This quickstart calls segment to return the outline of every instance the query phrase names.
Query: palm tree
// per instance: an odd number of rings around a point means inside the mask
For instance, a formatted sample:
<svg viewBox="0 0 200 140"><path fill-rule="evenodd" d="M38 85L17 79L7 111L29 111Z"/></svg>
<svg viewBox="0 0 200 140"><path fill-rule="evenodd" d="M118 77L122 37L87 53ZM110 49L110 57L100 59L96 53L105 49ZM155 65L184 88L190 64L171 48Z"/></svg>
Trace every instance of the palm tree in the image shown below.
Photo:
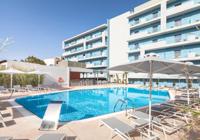
<svg viewBox="0 0 200 140"><path fill-rule="evenodd" d="M130 73L125 71L124 74L126 76L126 80L125 84L127 85L127 75Z"/></svg>

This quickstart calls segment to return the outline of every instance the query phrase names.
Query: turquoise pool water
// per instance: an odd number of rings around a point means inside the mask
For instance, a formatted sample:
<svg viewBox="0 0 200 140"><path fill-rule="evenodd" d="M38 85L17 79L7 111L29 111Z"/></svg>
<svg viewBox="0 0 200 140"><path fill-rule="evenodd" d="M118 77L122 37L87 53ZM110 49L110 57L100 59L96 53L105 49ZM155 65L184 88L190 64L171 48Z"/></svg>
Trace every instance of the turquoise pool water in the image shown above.
<svg viewBox="0 0 200 140"><path fill-rule="evenodd" d="M75 90L71 91L59 92L55 93L31 96L16 99L16 103L17 102L36 115L41 118L43 118L45 112L48 105L50 101L64 101L61 110L59 121L68 121L79 120L89 118L106 114L113 113L114 111L114 107L119 98L123 100L127 98L133 101L135 109L137 107L145 106L149 104L149 89L145 89L126 87L117 87L115 88L109 88L89 89ZM162 102L169 99L169 95L166 90L162 90L152 89L152 104ZM130 101L126 101L128 107L126 108L130 109L132 108L132 104ZM120 111L121 103L120 101L116 107L116 112ZM123 105L122 110L125 110L125 105Z"/></svg>

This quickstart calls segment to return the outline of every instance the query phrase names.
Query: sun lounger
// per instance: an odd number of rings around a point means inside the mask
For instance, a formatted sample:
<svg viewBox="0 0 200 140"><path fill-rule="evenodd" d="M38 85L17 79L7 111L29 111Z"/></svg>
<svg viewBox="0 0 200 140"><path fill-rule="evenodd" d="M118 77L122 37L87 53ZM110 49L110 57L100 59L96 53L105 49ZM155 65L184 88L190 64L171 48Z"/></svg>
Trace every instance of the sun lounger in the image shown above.
<svg viewBox="0 0 200 140"><path fill-rule="evenodd" d="M160 88L160 89L164 89L165 87L165 85L161 85Z"/></svg>
<svg viewBox="0 0 200 140"><path fill-rule="evenodd" d="M151 110L152 112L156 112L162 114L166 116L173 117L184 118L188 124L189 117L188 119L189 114L185 114L180 112L178 112L168 109L166 109L158 107L152 107ZM149 110L150 109L147 109L147 113Z"/></svg>
<svg viewBox="0 0 200 140"><path fill-rule="evenodd" d="M183 106L179 106L172 104L163 103L159 105L162 107L167 108L177 109L178 110L183 109L187 109L187 107Z"/></svg>
<svg viewBox="0 0 200 140"><path fill-rule="evenodd" d="M172 119L168 119L167 121L163 120L167 117L161 116L156 117L152 116L152 126L162 130L164 134L166 140L167 138L166 133L170 134L175 132L179 132L178 131L182 126L184 124L183 122ZM148 123L149 121L149 115L145 113L138 111L137 112L133 112L128 114L128 116L131 116L138 119L143 119L147 121ZM160 117L162 118L157 118ZM135 125L135 122L134 123Z"/></svg>
<svg viewBox="0 0 200 140"><path fill-rule="evenodd" d="M59 134L43 134L38 138L35 140L67 140L66 135L65 133L61 133Z"/></svg>
<svg viewBox="0 0 200 140"><path fill-rule="evenodd" d="M0 140L13 140L13 137L9 136L2 136L1 135Z"/></svg>
<svg viewBox="0 0 200 140"><path fill-rule="evenodd" d="M26 90L21 88L20 85L13 85L14 91L15 93L15 91L22 92L26 92Z"/></svg>
<svg viewBox="0 0 200 140"><path fill-rule="evenodd" d="M50 88L48 87L43 86L45 85L39 84L38 87L38 89L42 90L41 89L45 90L49 90L50 92Z"/></svg>
<svg viewBox="0 0 200 140"><path fill-rule="evenodd" d="M199 94L196 93L194 94L189 93L189 98L193 98L195 95L195 98L200 96L199 95ZM188 97L188 94L187 93L183 93L182 92L181 97Z"/></svg>
<svg viewBox="0 0 200 140"><path fill-rule="evenodd" d="M3 92L8 93L9 92L8 89L4 88L4 86L0 86L0 94Z"/></svg>
<svg viewBox="0 0 200 140"><path fill-rule="evenodd" d="M157 85L153 85L153 88L157 88L158 86Z"/></svg>
<svg viewBox="0 0 200 140"><path fill-rule="evenodd" d="M186 97L184 101L183 97L181 100L181 98L179 99L173 100L174 104L175 103L187 104L188 106L188 102ZM195 101L190 99L190 103L195 104L193 103L197 104L197 100L196 102L193 102Z"/></svg>
<svg viewBox="0 0 200 140"><path fill-rule="evenodd" d="M0 123L2 123L5 128L7 126L5 124L2 116L0 112Z"/></svg>
<svg viewBox="0 0 200 140"><path fill-rule="evenodd" d="M103 123L105 125L112 130L111 137L112 139L113 132L114 132L122 138L122 139L127 140L133 140L130 137L129 133L132 132L136 131L138 129L135 127L133 127L114 117L111 118L100 120L99 125L100 127ZM142 128L144 129L150 133L152 133L154 136L146 134L144 130L143 132L141 128L141 132L140 130L141 137L143 135L147 137L148 137L149 140L155 139L155 138L159 136L159 135L152 131L145 128Z"/></svg>
<svg viewBox="0 0 200 140"><path fill-rule="evenodd" d="M26 89L29 91L38 91L38 88L33 88L32 85L26 85Z"/></svg>

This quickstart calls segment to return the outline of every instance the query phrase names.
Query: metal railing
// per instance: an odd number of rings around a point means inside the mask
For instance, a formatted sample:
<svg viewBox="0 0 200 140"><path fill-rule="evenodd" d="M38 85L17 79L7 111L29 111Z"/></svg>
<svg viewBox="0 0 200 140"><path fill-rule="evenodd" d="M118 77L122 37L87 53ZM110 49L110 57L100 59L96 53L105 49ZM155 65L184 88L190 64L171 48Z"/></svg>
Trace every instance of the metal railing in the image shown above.
<svg viewBox="0 0 200 140"><path fill-rule="evenodd" d="M133 101L127 98L123 101L125 102L127 100L131 102L132 104L132 108L134 111L134 105ZM122 107L124 103L122 103L121 108L122 110Z"/></svg>
<svg viewBox="0 0 200 140"><path fill-rule="evenodd" d="M114 107L114 111L115 113L115 109L119 101L123 102L124 104L125 102L126 108L126 117L127 115L127 106L126 102L122 101L124 100L119 99L115 105Z"/></svg>

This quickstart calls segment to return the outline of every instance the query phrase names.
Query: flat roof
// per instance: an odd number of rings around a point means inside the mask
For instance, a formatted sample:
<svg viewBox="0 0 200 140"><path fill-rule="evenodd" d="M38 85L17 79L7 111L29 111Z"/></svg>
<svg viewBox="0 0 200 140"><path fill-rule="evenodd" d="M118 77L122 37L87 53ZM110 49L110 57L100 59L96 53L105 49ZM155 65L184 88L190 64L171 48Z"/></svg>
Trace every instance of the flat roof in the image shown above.
<svg viewBox="0 0 200 140"><path fill-rule="evenodd" d="M86 35L99 30L107 27L107 24L103 24L99 26L87 31L73 37L63 41L64 42L72 41L73 40L81 37L82 36Z"/></svg>

